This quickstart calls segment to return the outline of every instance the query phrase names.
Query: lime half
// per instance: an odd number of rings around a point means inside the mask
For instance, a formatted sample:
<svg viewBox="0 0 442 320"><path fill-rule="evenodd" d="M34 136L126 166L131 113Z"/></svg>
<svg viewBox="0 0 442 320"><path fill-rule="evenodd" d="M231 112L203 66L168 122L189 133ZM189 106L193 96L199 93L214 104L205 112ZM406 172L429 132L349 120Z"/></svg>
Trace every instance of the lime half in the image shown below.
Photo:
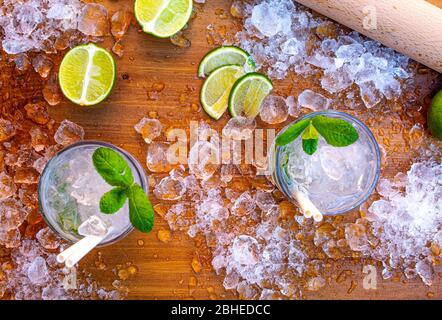
<svg viewBox="0 0 442 320"><path fill-rule="evenodd" d="M235 65L244 66L244 69L254 71L255 69L255 64L253 60L249 54L245 51L237 47L233 46L224 46L215 49L206 54L200 63L198 70L198 77L204 77L208 75L216 69L222 66L229 65Z"/></svg>
<svg viewBox="0 0 442 320"><path fill-rule="evenodd" d="M440 140L442 140L442 90L440 90L433 98L431 104L428 114L428 127L432 135L439 139Z"/></svg>
<svg viewBox="0 0 442 320"><path fill-rule="evenodd" d="M175 34L183 28L189 20L192 13L192 0L136 0L134 10L136 19L142 27L144 32L151 34L157 37L164 38L169 37Z"/></svg>
<svg viewBox="0 0 442 320"><path fill-rule="evenodd" d="M242 116L250 118L256 117L259 113L261 105L263 101L271 91L273 87L271 80L265 75L258 73L248 73L239 79L234 85L231 91L229 99L229 111L232 117Z"/></svg>
<svg viewBox="0 0 442 320"><path fill-rule="evenodd" d="M230 91L235 82L242 76L244 75L244 70L242 66L232 65L228 65L219 68L213 71L209 77L205 81L201 90L201 102L204 109L212 118L218 120L223 115L227 108Z"/></svg>
<svg viewBox="0 0 442 320"><path fill-rule="evenodd" d="M63 59L59 71L59 81L62 92L67 98L78 105L89 106L97 104L104 100L111 92L115 82L116 72L116 68L114 60L111 54L104 49L92 44L76 46L68 52Z"/></svg>

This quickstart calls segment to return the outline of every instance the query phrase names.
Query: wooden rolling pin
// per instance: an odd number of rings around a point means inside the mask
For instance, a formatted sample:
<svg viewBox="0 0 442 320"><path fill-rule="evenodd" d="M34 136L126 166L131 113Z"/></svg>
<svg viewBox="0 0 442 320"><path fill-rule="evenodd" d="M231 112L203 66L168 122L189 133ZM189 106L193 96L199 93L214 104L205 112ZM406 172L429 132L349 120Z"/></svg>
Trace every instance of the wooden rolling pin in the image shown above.
<svg viewBox="0 0 442 320"><path fill-rule="evenodd" d="M340 23L388 46L437 71L442 73L442 9L424 0L294 0ZM442 4L441 0L430 0L434 3Z"/></svg>

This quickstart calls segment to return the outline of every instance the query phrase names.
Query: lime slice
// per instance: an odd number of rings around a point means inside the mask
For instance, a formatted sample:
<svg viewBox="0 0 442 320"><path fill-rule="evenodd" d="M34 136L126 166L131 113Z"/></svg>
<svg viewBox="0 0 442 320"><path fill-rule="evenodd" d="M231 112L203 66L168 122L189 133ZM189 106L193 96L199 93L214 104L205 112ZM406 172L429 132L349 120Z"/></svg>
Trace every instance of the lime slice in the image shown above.
<svg viewBox="0 0 442 320"><path fill-rule="evenodd" d="M205 111L214 119L218 120L224 113L228 106L228 102L230 91L237 79L244 75L244 70L242 66L232 65L228 65L219 68L213 71L209 77L205 81L201 90L201 102Z"/></svg>
<svg viewBox="0 0 442 320"><path fill-rule="evenodd" d="M189 20L192 13L192 0L135 0L135 16L137 20L142 27L144 32L151 34L157 37L164 38L169 37L175 34L183 28Z"/></svg>
<svg viewBox="0 0 442 320"><path fill-rule="evenodd" d="M235 65L244 66L246 70L254 71L256 67L254 62L250 55L246 52L238 47L232 46L224 46L215 49L206 54L200 63L198 70L198 77L204 77L210 74L214 70L222 66L229 65Z"/></svg>
<svg viewBox="0 0 442 320"><path fill-rule="evenodd" d="M243 116L253 118L259 114L260 108L263 101L273 88L271 80L263 74L257 73L248 73L239 79L234 85L231 91L229 99L229 111L232 117Z"/></svg>
<svg viewBox="0 0 442 320"><path fill-rule="evenodd" d="M62 92L69 100L78 105L89 106L97 104L105 99L110 93L114 85L116 74L116 68L114 60L111 54L104 49L92 44L76 46L66 54L61 63L59 71L59 81Z"/></svg>

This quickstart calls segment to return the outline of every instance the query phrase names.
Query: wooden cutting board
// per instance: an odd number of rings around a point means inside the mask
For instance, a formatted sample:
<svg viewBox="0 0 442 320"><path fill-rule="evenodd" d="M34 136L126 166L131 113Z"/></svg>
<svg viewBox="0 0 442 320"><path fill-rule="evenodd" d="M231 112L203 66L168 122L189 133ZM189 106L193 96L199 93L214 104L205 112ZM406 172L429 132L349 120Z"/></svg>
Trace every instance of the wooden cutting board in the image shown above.
<svg viewBox="0 0 442 320"><path fill-rule="evenodd" d="M157 39L139 32L136 27L132 27L123 41L125 52L123 57L117 60L117 82L113 93L107 101L95 108L81 108L66 101L50 110L52 115L58 122L66 118L83 126L86 131L86 138L111 142L129 151L145 164L146 146L132 128L141 117L154 110L166 129L172 126L184 127L188 119L203 119L219 130L225 124L227 117L216 123L208 118L203 111L195 112L187 105L198 102L198 94L201 82L196 75L196 68L203 55L211 48L207 40L207 27L211 24L220 29L226 26L227 38L235 34L235 23L228 13L232 1L224 0L208 0L203 8L191 22L189 29L184 33L192 42L191 48L181 49L174 46L166 39ZM162 229L168 229L167 223L157 215L154 231L147 236L135 231L125 239L114 245L94 251L82 264L85 269L93 274L100 284L108 285L118 277L113 270L130 263L138 268L138 273L123 282L130 290L129 299L182 299L235 298L235 293L225 292L222 287L222 278L206 267L196 275L190 266L195 253L195 243L184 234L178 232L172 233L172 240L168 243L162 243L157 238L157 232ZM316 294L308 294L306 298L321 299L425 299L429 291L433 292L435 298L442 298L442 282L439 278L430 290L419 281L402 282L383 282L378 284L378 290L367 291L362 288L361 282L351 294L347 293L350 285L349 281L339 284L334 282ZM166 86L156 101L149 101L146 95L152 83L163 82ZM104 0L104 4L113 11L124 7L131 8L133 1L129 0L112 1ZM289 91L290 81L276 82L276 91L283 92ZM199 284L191 291L188 286L189 278L195 276ZM442 6L442 0L431 0L432 3ZM259 121L258 126L266 126ZM221 9L226 13L220 15Z"/></svg>

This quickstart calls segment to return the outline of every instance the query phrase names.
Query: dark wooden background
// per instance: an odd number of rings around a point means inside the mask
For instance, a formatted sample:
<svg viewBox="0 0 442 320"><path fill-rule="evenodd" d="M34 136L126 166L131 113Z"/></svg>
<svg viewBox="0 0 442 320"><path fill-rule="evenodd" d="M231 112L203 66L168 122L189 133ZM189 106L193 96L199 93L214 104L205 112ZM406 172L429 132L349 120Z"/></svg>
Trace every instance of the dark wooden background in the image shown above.
<svg viewBox="0 0 442 320"><path fill-rule="evenodd" d="M166 39L158 39L142 33L133 25L122 42L125 52L123 58L117 58L117 81L114 91L108 100L95 108L82 108L66 101L50 109L51 114L58 122L66 118L85 127L86 139L96 139L111 142L129 151L144 164L147 146L136 133L133 128L140 118L154 111L166 129L170 127L184 127L189 119L202 119L210 121L210 125L219 129L227 122L227 116L216 123L208 118L202 110L198 111L191 107L191 103L198 103L198 93L202 82L196 76L197 65L202 57L211 47L211 39L207 40L207 27L211 24L219 31L227 30L227 39L235 34L235 22L228 13L232 1L224 0L209 0L199 11L184 34L193 42L190 48L183 49L175 47ZM147 236L135 231L125 239L114 245L94 251L81 265L88 271L92 273L99 283L109 285L116 278L115 271L121 265L131 264L137 267L138 272L123 282L130 290L129 299L187 299L236 298L232 292L225 292L222 287L222 278L205 266L199 274L195 274L191 267L191 262L195 252L195 242L182 233L172 233L172 240L168 243L160 242L157 238L157 232L162 229L168 229L167 223L157 215L154 231ZM442 281L438 280L430 289L417 280L405 283L399 282L381 282L379 277L378 289L369 291L362 288L361 282L351 294L347 293L350 285L349 281L339 284L335 283L314 294L308 294L306 298L317 299L424 299L434 294L434 298L442 298ZM107 0L103 2L111 12L124 7L132 9L132 0L113 1ZM148 100L148 93L153 83L164 82L165 88L155 101ZM291 81L276 82L276 91L281 92L287 91ZM188 288L189 279L193 275L199 280L196 288ZM442 0L430 0L434 3L442 7ZM110 43L105 42L104 46L111 47ZM264 126L263 122L258 122L258 126Z"/></svg>

